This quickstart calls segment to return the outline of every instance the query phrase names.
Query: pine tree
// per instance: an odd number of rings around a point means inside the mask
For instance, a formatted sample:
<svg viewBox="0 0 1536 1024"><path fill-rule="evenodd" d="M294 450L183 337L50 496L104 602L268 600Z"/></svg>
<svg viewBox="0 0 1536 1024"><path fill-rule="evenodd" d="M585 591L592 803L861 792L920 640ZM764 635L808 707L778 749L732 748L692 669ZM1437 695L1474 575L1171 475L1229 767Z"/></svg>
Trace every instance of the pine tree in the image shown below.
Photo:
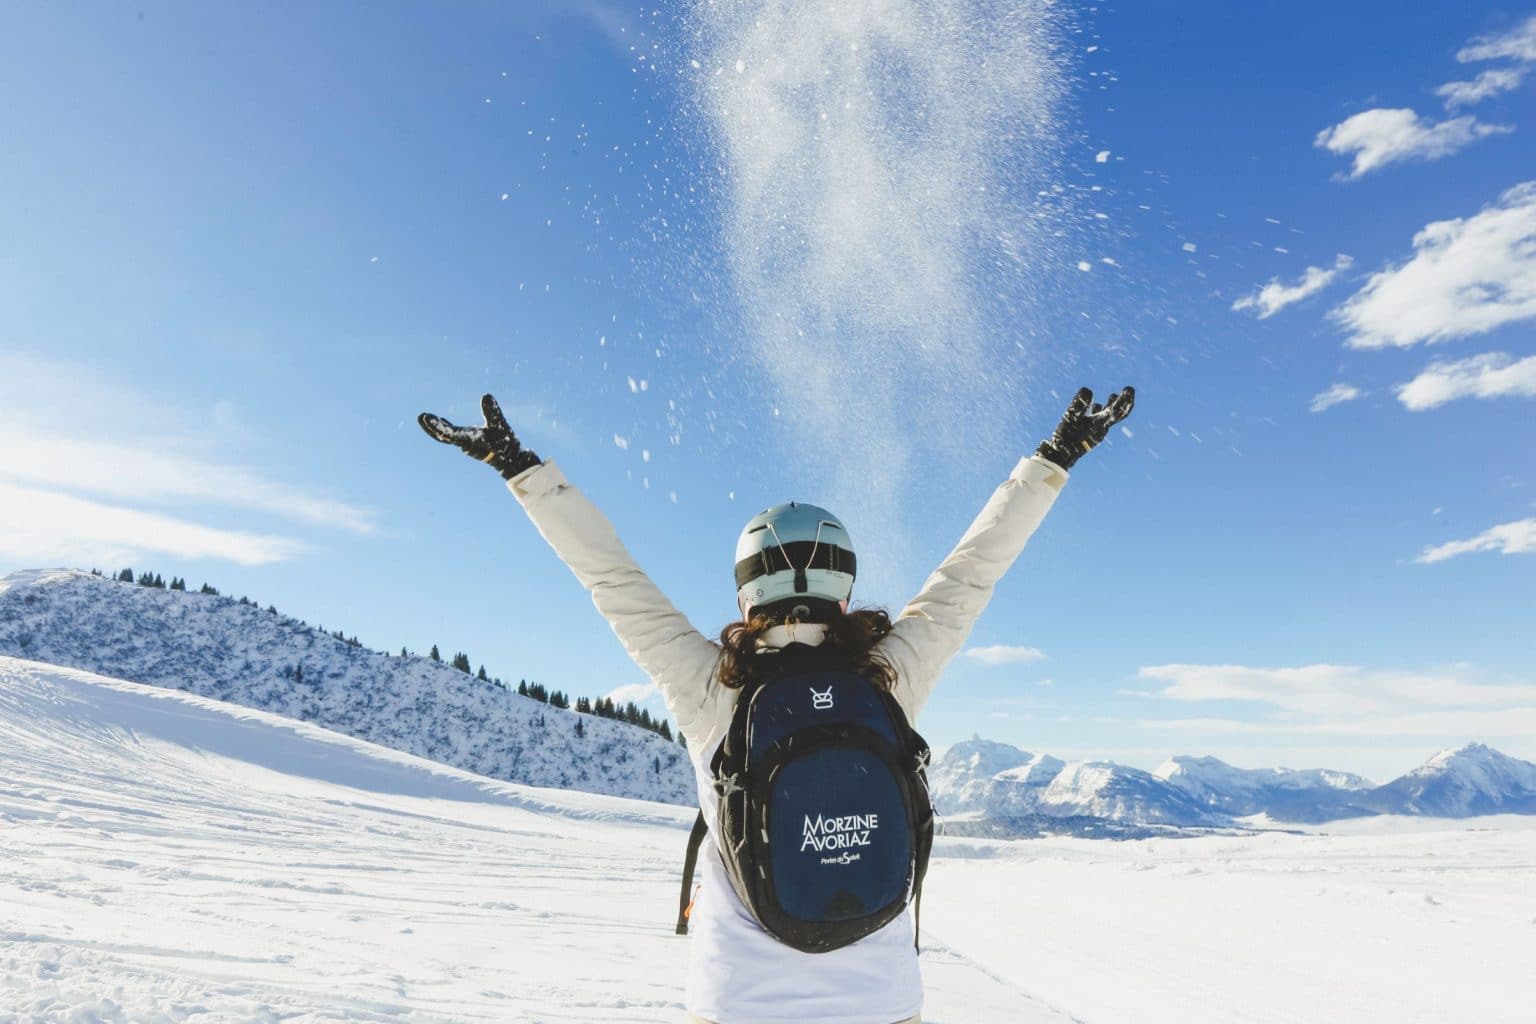
<svg viewBox="0 0 1536 1024"><path fill-rule="evenodd" d="M135 579L132 568L124 568L117 577L117 580L121 582L133 583Z"/></svg>
<svg viewBox="0 0 1536 1024"><path fill-rule="evenodd" d="M438 647L434 643L429 653L429 659L435 662L441 663L441 656Z"/></svg>
<svg viewBox="0 0 1536 1024"><path fill-rule="evenodd" d="M551 706L563 709L569 709L569 698L563 691L556 691L551 694L549 702Z"/></svg>
<svg viewBox="0 0 1536 1024"><path fill-rule="evenodd" d="M219 596L220 592L209 584L205 582L201 587L199 593L212 596Z"/></svg>
<svg viewBox="0 0 1536 1024"><path fill-rule="evenodd" d="M479 681L486 682L490 681L485 668L482 664L478 670L476 677Z"/></svg>
<svg viewBox="0 0 1536 1024"><path fill-rule="evenodd" d="M578 718L575 725L575 733L577 737L584 737L585 733L584 725L582 720Z"/></svg>
<svg viewBox="0 0 1536 1024"><path fill-rule="evenodd" d="M468 674L472 672L471 665L467 654L458 651L453 658L451 663L452 667Z"/></svg>
<svg viewBox="0 0 1536 1024"><path fill-rule="evenodd" d="M660 724L658 732L666 740L671 741L673 737L669 723L664 719Z"/></svg>
<svg viewBox="0 0 1536 1024"><path fill-rule="evenodd" d="M530 695L528 686L525 679L520 681L517 691L520 696L528 697Z"/></svg>
<svg viewBox="0 0 1536 1024"><path fill-rule="evenodd" d="M399 655L402 659L408 657L408 653L406 647L402 646L401 650Z"/></svg>

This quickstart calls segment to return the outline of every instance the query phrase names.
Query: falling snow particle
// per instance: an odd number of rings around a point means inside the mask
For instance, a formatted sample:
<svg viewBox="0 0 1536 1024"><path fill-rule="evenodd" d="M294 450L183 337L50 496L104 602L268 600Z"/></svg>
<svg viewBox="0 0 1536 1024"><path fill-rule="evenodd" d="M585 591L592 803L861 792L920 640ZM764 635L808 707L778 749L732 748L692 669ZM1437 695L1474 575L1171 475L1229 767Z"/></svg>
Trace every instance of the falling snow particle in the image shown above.
<svg viewBox="0 0 1536 1024"><path fill-rule="evenodd" d="M1123 434L1126 438L1130 438L1135 437L1131 429L1122 425L1120 429Z"/></svg>
<svg viewBox="0 0 1536 1024"><path fill-rule="evenodd" d="M1111 151L1107 150L1097 152L1095 159L1096 163L1103 164L1107 163L1111 155Z"/></svg>
<svg viewBox="0 0 1536 1024"><path fill-rule="evenodd" d="M637 393L639 390L639 386L636 380L632 377L628 377L627 380L631 393Z"/></svg>
<svg viewBox="0 0 1536 1024"><path fill-rule="evenodd" d="M629 440L618 434L615 432L613 439L616 446L621 450L627 450L629 446Z"/></svg>
<svg viewBox="0 0 1536 1024"><path fill-rule="evenodd" d="M643 462L649 462L651 457L651 452L647 449L642 449L641 456Z"/></svg>
<svg viewBox="0 0 1536 1024"><path fill-rule="evenodd" d="M1194 253L1197 251L1197 247L1195 243L1190 243L1186 242L1182 246L1183 251L1187 253Z"/></svg>
<svg viewBox="0 0 1536 1024"><path fill-rule="evenodd" d="M738 74L744 73L746 69L746 65L744 60L738 60L735 65L735 69Z"/></svg>
<svg viewBox="0 0 1536 1024"><path fill-rule="evenodd" d="M1082 272L1091 272L1091 264L1086 261L1079 261L1077 264L1077 269Z"/></svg>

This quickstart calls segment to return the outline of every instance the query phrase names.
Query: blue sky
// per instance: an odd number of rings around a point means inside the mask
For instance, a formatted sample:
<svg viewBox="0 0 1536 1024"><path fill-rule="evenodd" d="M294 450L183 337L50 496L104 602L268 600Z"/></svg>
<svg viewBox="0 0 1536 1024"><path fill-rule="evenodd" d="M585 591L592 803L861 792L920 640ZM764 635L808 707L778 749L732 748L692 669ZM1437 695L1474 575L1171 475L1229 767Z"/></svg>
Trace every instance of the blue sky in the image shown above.
<svg viewBox="0 0 1536 1024"><path fill-rule="evenodd" d="M384 648L464 650L495 674L593 694L644 682L493 475L419 434L417 411L471 420L481 391L496 392L517 429L606 509L642 563L707 633L732 616L731 547L746 517L787 496L827 503L849 522L864 572L855 596L899 609L1011 466L1048 431L1074 388L1139 387L1130 430L1084 461L919 724L940 745L977 733L1060 755L1154 765L1173 752L1212 753L1242 765L1332 766L1385 777L1468 738L1536 759L1536 445L1536 184L1536 10L1527 5L1141 3L1120 8L1003 5L945 24L898 3L815 20L767 3L761 14L586 3L324 6L275 13L252 5L21 5L2 15L0 209L0 568L128 565L210 582Z"/></svg>

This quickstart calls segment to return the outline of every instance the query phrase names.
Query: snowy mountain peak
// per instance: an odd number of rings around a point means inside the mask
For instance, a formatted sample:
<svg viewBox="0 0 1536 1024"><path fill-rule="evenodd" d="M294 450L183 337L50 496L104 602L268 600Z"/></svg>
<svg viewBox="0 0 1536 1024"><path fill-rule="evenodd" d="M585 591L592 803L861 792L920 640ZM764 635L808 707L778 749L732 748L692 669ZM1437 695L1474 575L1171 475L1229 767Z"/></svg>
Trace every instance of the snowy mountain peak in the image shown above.
<svg viewBox="0 0 1536 1024"><path fill-rule="evenodd" d="M1454 767L1462 767L1474 765L1501 765L1509 762L1522 763L1480 742L1472 741L1458 747L1442 749L1413 772L1422 773L1438 771Z"/></svg>
<svg viewBox="0 0 1536 1024"><path fill-rule="evenodd" d="M1160 824L1197 825L1218 825L1227 823L1224 815L1202 806L1185 793L1146 771L1105 761L1086 761L1066 764L1041 795L1040 810L1057 815L1083 815L1113 820Z"/></svg>
<svg viewBox="0 0 1536 1024"><path fill-rule="evenodd" d="M962 765L972 774L990 776L1027 764L1034 755L1008 744L984 739L974 734L971 739L954 744L945 753L941 761L951 764Z"/></svg>
<svg viewBox="0 0 1536 1024"><path fill-rule="evenodd" d="M1389 813L1453 816L1493 813L1536 813L1536 764L1511 757L1483 744L1474 742L1437 753L1418 768L1382 787L1373 794L1375 807Z"/></svg>
<svg viewBox="0 0 1536 1024"><path fill-rule="evenodd" d="M1044 753L1038 753L1030 756L1029 760L1022 764L996 773L993 777L1000 781L1036 786L1048 784L1061 772L1065 765L1063 760Z"/></svg>
<svg viewBox="0 0 1536 1024"><path fill-rule="evenodd" d="M1350 773L1326 769L1294 770L1285 768L1267 769L1241 769L1216 758L1181 755L1164 762L1154 774L1205 807L1238 817L1262 813L1285 820L1316 821L1364 813L1354 802L1354 795L1373 788L1370 780Z"/></svg>

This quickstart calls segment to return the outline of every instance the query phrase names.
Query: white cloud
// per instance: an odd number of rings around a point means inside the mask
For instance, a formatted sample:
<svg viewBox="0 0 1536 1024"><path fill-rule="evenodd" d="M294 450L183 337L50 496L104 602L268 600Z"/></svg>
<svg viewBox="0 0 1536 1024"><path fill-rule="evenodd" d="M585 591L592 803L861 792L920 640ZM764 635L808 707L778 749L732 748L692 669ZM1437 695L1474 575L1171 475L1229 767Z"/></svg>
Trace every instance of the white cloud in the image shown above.
<svg viewBox="0 0 1536 1024"><path fill-rule="evenodd" d="M1026 663L1044 659L1046 655L1038 648L1027 646L993 645L992 646L972 647L965 650L963 656L989 666Z"/></svg>
<svg viewBox="0 0 1536 1024"><path fill-rule="evenodd" d="M1481 72L1473 81L1455 81L1446 83L1434 90L1443 100L1448 111L1462 106L1473 105L1493 96L1513 90L1521 84L1527 69L1522 67L1491 69Z"/></svg>
<svg viewBox="0 0 1536 1024"><path fill-rule="evenodd" d="M367 536L378 530L375 512L282 482L238 464L233 454L250 436L234 403L222 398L204 409L181 409L145 395L88 365L14 353L0 353L0 485L6 505L0 514L0 556L23 565L109 563L140 559L148 554L229 559L244 564L262 564L295 557L305 548L288 536L225 529L207 522L219 509L257 512L294 523L340 529Z"/></svg>
<svg viewBox="0 0 1536 1024"><path fill-rule="evenodd" d="M297 490L241 468L149 448L146 442L131 443L71 439L25 425L0 423L0 480L19 481L145 502L198 502L255 510L314 525L338 528L365 535L376 532L376 514L368 510Z"/></svg>
<svg viewBox="0 0 1536 1024"><path fill-rule="evenodd" d="M1277 276L1252 294L1236 299L1231 308L1235 311L1255 310L1258 319L1265 319L1285 308L1303 300L1323 290L1353 264L1352 257L1339 253L1332 268L1308 267L1299 279L1291 284L1284 284Z"/></svg>
<svg viewBox="0 0 1536 1024"><path fill-rule="evenodd" d="M1431 222L1413 238L1414 254L1407 262L1373 273L1359 291L1329 315L1352 333L1347 343L1354 348L1408 347L1421 342L1433 343L1491 331L1503 325L1536 316L1536 180L1511 187L1500 198L1471 217Z"/></svg>
<svg viewBox="0 0 1536 1024"><path fill-rule="evenodd" d="M1527 739L1536 733L1536 705L1494 709L1433 711L1330 720L1276 721L1253 721L1212 717L1138 720L1137 725L1146 728L1196 733L1230 733L1276 735L1394 736L1475 737L1485 740L1500 737Z"/></svg>
<svg viewBox="0 0 1536 1024"><path fill-rule="evenodd" d="M1517 361L1507 353L1487 353L1459 361L1434 363L1397 391L1400 400L1409 410L1418 411L1434 408L1459 398L1536 397L1536 355Z"/></svg>
<svg viewBox="0 0 1536 1024"><path fill-rule="evenodd" d="M1266 668L1235 665L1170 664L1139 669L1139 677L1167 683L1157 696L1184 702L1235 701L1265 704L1290 714L1322 718L1479 709L1495 709L1536 706L1536 685L1485 684L1469 680L1464 672L1414 673L1369 670L1354 666L1319 664L1289 668Z"/></svg>
<svg viewBox="0 0 1536 1024"><path fill-rule="evenodd" d="M1314 413L1322 412L1329 408L1355 399L1361 396L1362 392L1357 388L1351 385L1342 383L1335 383L1328 389L1314 396L1310 404L1310 411Z"/></svg>
<svg viewBox="0 0 1536 1024"><path fill-rule="evenodd" d="M1497 551L1503 554L1536 554L1536 517L1493 526L1470 539L1450 542L1426 548L1414 561L1421 563L1437 563L1463 554L1487 551Z"/></svg>
<svg viewBox="0 0 1536 1024"><path fill-rule="evenodd" d="M1508 58L1526 62L1536 62L1536 14L1506 33L1473 38L1455 57L1459 62L1466 63Z"/></svg>
<svg viewBox="0 0 1536 1024"><path fill-rule="evenodd" d="M22 564L110 564L142 560L147 554L165 554L182 558L221 558L249 566L291 559L303 549L301 543L289 538L217 529L165 515L99 503L51 491L0 483L0 556Z"/></svg>
<svg viewBox="0 0 1536 1024"><path fill-rule="evenodd" d="M1313 144L1337 155L1352 155L1354 162L1350 173L1341 177L1352 180L1390 164L1407 160L1434 160L1450 155L1483 138L1513 131L1511 126L1485 124L1470 115L1433 123L1407 108L1377 108L1357 114L1317 134Z"/></svg>
<svg viewBox="0 0 1536 1024"><path fill-rule="evenodd" d="M638 705L652 698L660 698L659 688L653 683L637 683L620 686L604 696L620 706L632 701Z"/></svg>

